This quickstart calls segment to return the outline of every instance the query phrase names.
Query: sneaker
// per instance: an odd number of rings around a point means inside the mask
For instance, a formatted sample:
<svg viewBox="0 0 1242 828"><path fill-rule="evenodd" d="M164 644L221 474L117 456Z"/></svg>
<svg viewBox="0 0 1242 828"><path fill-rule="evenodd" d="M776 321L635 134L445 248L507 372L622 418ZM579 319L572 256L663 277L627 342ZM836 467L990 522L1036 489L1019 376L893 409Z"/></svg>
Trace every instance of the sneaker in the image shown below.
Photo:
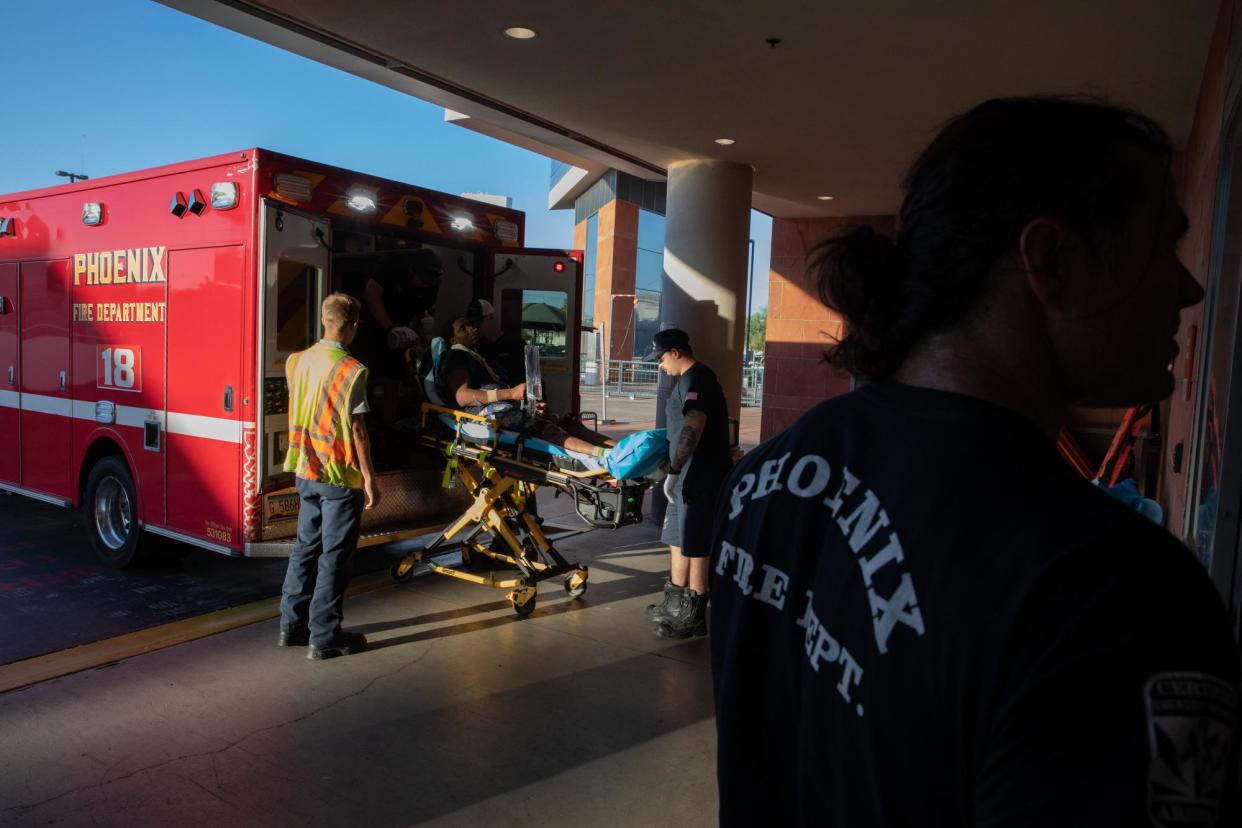
<svg viewBox="0 0 1242 828"><path fill-rule="evenodd" d="M666 579L663 589L663 599L661 603L648 605L645 610L647 618L652 622L657 623L668 620L672 617L673 612L686 588L674 585L670 580Z"/></svg>
<svg viewBox="0 0 1242 828"><path fill-rule="evenodd" d="M670 618L660 623L656 630L657 637L664 639L685 639L694 636L702 636L707 634L706 612L709 596L699 594L687 587L678 603L674 608Z"/></svg>
<svg viewBox="0 0 1242 828"><path fill-rule="evenodd" d="M310 644L308 648L307 658L311 660L323 660L365 651L367 642L365 636L360 633L341 631L328 642L320 645Z"/></svg>
<svg viewBox="0 0 1242 828"><path fill-rule="evenodd" d="M277 645L280 647L287 647L306 646L309 642L309 633L307 630L287 631L282 630L279 634Z"/></svg>

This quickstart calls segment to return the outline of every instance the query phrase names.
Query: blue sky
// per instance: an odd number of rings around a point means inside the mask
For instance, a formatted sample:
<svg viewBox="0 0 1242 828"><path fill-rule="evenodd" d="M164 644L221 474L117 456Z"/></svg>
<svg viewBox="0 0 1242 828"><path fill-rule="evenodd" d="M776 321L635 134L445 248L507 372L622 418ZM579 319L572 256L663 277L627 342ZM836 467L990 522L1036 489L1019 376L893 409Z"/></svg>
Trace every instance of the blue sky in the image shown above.
<svg viewBox="0 0 1242 828"><path fill-rule="evenodd" d="M63 183L53 172L64 169L97 177L256 146L452 193L477 191L508 195L526 215L529 246L568 248L572 243L573 211L547 211L548 159L444 122L441 108L145 0L42 0L30 3L5 3L0 46L8 72L0 100L0 194ZM756 240L756 307L765 306L771 220L752 212L752 235Z"/></svg>

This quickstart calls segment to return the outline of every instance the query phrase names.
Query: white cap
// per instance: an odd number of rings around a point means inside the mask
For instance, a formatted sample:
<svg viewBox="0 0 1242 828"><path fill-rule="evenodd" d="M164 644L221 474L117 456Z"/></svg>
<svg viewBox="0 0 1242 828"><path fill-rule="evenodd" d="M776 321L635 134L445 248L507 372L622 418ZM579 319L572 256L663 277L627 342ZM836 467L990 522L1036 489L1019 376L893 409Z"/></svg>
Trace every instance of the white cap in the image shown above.
<svg viewBox="0 0 1242 828"><path fill-rule="evenodd" d="M478 300L482 316L494 316L494 307L488 300L482 299Z"/></svg>

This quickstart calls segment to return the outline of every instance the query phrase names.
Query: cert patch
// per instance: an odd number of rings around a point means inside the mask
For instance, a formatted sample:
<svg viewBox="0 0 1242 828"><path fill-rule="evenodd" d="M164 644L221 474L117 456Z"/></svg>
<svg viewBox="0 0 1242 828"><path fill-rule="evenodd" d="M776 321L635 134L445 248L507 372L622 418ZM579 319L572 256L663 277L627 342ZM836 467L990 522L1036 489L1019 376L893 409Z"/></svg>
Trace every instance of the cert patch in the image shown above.
<svg viewBox="0 0 1242 828"><path fill-rule="evenodd" d="M1194 828L1215 825L1220 808L1220 801L1228 783L1227 774L1237 720L1237 696L1230 685L1212 675L1200 673L1165 673L1152 676L1144 686L1151 754L1148 775L1148 812L1152 823L1163 828Z"/></svg>

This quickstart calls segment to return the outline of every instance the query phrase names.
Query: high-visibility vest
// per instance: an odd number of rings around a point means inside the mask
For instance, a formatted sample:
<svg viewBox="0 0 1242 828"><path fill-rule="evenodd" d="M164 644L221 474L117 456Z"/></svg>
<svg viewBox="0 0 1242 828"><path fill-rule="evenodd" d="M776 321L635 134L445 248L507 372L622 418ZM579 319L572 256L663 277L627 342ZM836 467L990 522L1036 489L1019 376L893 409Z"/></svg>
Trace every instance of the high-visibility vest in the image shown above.
<svg viewBox="0 0 1242 828"><path fill-rule="evenodd" d="M310 348L289 357L286 367L289 395L289 444L284 469L304 479L355 489L362 488L361 468L354 445L349 404L356 383L366 381L367 369L343 349L318 343Z"/></svg>

